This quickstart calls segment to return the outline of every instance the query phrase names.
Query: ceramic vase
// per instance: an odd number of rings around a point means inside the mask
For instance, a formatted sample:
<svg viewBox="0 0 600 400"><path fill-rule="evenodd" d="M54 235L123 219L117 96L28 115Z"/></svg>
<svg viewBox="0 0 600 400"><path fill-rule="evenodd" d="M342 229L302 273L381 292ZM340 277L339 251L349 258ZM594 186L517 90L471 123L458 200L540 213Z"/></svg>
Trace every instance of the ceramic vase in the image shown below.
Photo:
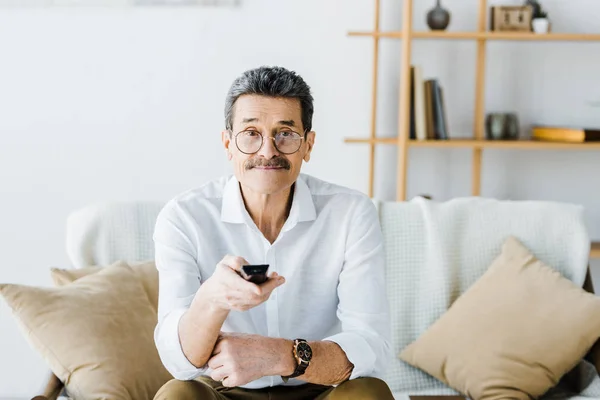
<svg viewBox="0 0 600 400"><path fill-rule="evenodd" d="M427 13L427 24L431 30L445 30L449 24L450 20L450 13L440 5L440 0L437 0L436 6Z"/></svg>
<svg viewBox="0 0 600 400"><path fill-rule="evenodd" d="M519 133L519 124L517 115L514 113L491 113L487 115L486 122L486 138L489 140L514 140L518 139Z"/></svg>
<svg viewBox="0 0 600 400"><path fill-rule="evenodd" d="M546 18L537 18L532 20L532 27L534 32L540 34L544 34L549 32L549 20Z"/></svg>

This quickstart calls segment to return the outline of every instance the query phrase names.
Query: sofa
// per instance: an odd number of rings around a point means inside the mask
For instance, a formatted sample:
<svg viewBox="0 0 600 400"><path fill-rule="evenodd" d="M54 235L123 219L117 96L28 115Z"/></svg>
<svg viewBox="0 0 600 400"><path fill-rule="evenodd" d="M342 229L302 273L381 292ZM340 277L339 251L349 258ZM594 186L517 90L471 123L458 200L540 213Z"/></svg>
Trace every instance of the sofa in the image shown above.
<svg viewBox="0 0 600 400"><path fill-rule="evenodd" d="M386 281L392 321L391 366L385 378L397 399L506 398L600 398L598 373L600 348L600 309L587 268L590 244L581 207L570 204L536 201L505 201L472 197L439 202L419 197L405 203L372 200L379 213L386 252ZM92 285L91 277L107 267L132 268L133 275L145 268L141 286L152 303L157 296L152 267L153 250L152 233L156 217L162 206L160 202L92 204L71 214L67 221L66 247L71 265L67 268L52 267L53 280L64 288L84 282ZM73 393L74 372L80 367L66 368L64 361L53 359L49 363L53 372L41 390L39 399L55 400L58 396L88 398L81 386ZM36 331L22 317L26 304L15 305L14 297L9 302L33 347L48 357L57 357L49 343L42 344L44 325ZM15 285L3 285L0 291L7 300L6 287ZM91 370L102 369L98 363ZM170 378L162 373L161 380Z"/></svg>

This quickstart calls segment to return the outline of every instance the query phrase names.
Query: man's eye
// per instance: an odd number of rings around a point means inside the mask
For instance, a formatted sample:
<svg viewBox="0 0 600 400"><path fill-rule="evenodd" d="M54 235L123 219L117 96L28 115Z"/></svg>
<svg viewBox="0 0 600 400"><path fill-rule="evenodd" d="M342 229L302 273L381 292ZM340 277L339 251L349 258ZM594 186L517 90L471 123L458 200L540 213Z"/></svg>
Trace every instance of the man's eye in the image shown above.
<svg viewBox="0 0 600 400"><path fill-rule="evenodd" d="M258 132L254 131L245 131L245 135L248 136L252 137L254 136L258 136L259 134Z"/></svg>
<svg viewBox="0 0 600 400"><path fill-rule="evenodd" d="M283 131L279 132L279 135L283 137L289 137L293 135L293 132L286 131Z"/></svg>

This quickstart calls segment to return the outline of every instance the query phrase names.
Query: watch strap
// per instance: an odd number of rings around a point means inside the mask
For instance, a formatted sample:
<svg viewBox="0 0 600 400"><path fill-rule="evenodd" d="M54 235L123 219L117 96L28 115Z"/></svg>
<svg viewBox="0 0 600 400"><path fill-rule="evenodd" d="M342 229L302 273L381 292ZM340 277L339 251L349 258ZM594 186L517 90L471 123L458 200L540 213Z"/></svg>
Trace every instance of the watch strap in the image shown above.
<svg viewBox="0 0 600 400"><path fill-rule="evenodd" d="M299 342L306 342L307 344L307 341L303 339L297 339L295 340L294 341L294 352L293 350L294 357L297 362L297 365L294 371L291 375L287 376L282 376L283 382L287 383L289 379L294 378L303 374L304 374L309 365L309 362L307 362L298 358L295 353L295 350Z"/></svg>

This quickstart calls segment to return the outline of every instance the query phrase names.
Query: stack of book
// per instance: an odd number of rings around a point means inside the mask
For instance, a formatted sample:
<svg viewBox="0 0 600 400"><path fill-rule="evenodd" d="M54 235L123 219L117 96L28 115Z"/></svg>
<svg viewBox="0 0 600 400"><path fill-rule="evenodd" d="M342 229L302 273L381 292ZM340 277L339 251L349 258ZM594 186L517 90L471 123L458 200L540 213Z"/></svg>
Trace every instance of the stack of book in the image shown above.
<svg viewBox="0 0 600 400"><path fill-rule="evenodd" d="M421 66L413 65L411 68L411 98L410 113L410 139L415 140L425 140L448 139L448 125L443 90L437 79L424 79Z"/></svg>
<svg viewBox="0 0 600 400"><path fill-rule="evenodd" d="M600 129L588 129L564 127L544 126L534 126L532 129L532 140L563 142L579 143L595 141L600 141Z"/></svg>

